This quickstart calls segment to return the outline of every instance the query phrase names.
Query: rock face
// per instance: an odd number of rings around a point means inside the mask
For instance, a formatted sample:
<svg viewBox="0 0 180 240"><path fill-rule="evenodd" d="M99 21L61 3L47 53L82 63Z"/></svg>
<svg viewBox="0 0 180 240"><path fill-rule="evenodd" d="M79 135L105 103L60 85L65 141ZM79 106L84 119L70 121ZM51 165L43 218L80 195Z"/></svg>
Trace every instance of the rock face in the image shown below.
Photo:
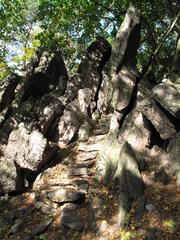
<svg viewBox="0 0 180 240"><path fill-rule="evenodd" d="M87 119L88 117L88 109L90 108L90 104L92 99L92 91L89 89L80 89L78 92L78 97L67 106L62 117L61 116L60 120L58 124L59 136L59 143L62 144L66 144L70 143L70 142L77 132L82 123L85 118Z"/></svg>
<svg viewBox="0 0 180 240"><path fill-rule="evenodd" d="M21 101L25 101L26 100L31 96L36 97L36 98L44 95L44 94L57 87L58 90L60 95L63 95L66 89L67 84L68 76L64 62L62 58L59 54L54 54L46 52L44 52L38 61L33 73L31 73L27 80L27 82L24 88L24 92L22 96Z"/></svg>
<svg viewBox="0 0 180 240"><path fill-rule="evenodd" d="M35 173L41 170L50 160L55 153L55 150L50 145L48 141L44 136L49 136L51 129L53 133L53 125L56 118L62 115L64 108L63 101L65 100L60 97L65 92L68 76L63 59L59 55L51 54L44 52L37 62L33 72L32 71L25 82L21 81L21 91L16 94L16 90L21 78L15 75L10 76L2 86L1 91L1 100L0 107L2 112L0 118L1 122L0 133L1 153L0 168L1 166L3 176L0 182L0 192L3 193L15 191L21 191L24 189L25 179L31 172ZM39 99L38 103L36 100L37 96ZM52 89L54 92L49 93Z"/></svg>
<svg viewBox="0 0 180 240"><path fill-rule="evenodd" d="M47 141L43 136L37 129L32 130L31 132L26 129L22 122L21 124L18 125L18 128L12 131L9 137L7 146L5 148L3 155L0 162L0 166L2 170L2 175L3 175L1 183L1 192L23 191L24 187L24 177L23 168L24 170L28 169L28 171L37 172L49 161L54 154L54 150L50 147Z"/></svg>
<svg viewBox="0 0 180 240"><path fill-rule="evenodd" d="M170 141L170 143L168 147L168 151L170 156L170 164L172 168L175 172L177 176L177 180L179 185L180 183L180 156L179 158L180 154L180 149L179 145L180 139L180 132L179 132L174 139Z"/></svg>
<svg viewBox="0 0 180 240"><path fill-rule="evenodd" d="M179 119L180 121L180 94L176 88L174 84L162 83L160 84L155 86L153 89L154 96L157 101L168 111L173 115Z"/></svg>
<svg viewBox="0 0 180 240"><path fill-rule="evenodd" d="M10 105L14 99L15 95L15 91L21 79L18 75L13 74L4 79L0 86L0 112L5 108L9 106L11 106Z"/></svg>
<svg viewBox="0 0 180 240"><path fill-rule="evenodd" d="M30 132L26 129L22 123L18 126L18 129L12 131L9 137L7 146L4 153L4 156L9 159L13 162L17 162L15 163L22 168L26 168L31 170L34 171L39 171L48 161L53 155L54 154L53 150L48 144L47 139L44 138L42 134L36 129L34 129Z"/></svg>

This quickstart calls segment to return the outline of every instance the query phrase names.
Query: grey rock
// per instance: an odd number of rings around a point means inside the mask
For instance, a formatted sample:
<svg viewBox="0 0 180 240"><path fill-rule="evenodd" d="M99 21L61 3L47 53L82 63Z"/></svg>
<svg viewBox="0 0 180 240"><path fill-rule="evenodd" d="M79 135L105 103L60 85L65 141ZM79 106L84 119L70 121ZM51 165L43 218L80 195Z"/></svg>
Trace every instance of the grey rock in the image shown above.
<svg viewBox="0 0 180 240"><path fill-rule="evenodd" d="M69 212L67 211L72 212L74 209L75 211L78 207L78 205L73 203L65 203L64 205L63 203L62 209L61 207L62 213Z"/></svg>
<svg viewBox="0 0 180 240"><path fill-rule="evenodd" d="M146 207L146 211L147 209L150 213L151 212L155 210L155 206L151 203L149 204L148 204L144 207Z"/></svg>
<svg viewBox="0 0 180 240"><path fill-rule="evenodd" d="M86 161L81 163L76 163L75 167L78 168L89 168L93 167L93 166L95 163L96 162L92 160L88 160L90 161Z"/></svg>
<svg viewBox="0 0 180 240"><path fill-rule="evenodd" d="M44 194L52 201L57 203L72 202L79 202L84 201L85 197L84 193L82 193L78 191L72 189L58 188L59 189L43 191L43 195Z"/></svg>
<svg viewBox="0 0 180 240"><path fill-rule="evenodd" d="M80 216L74 215L70 212L64 212L66 213L62 214L61 220L61 224L74 230L78 231L82 231L84 227L83 219Z"/></svg>
<svg viewBox="0 0 180 240"><path fill-rule="evenodd" d="M8 212L2 220L0 220L0 226L13 225L15 221L16 220L18 215L18 211L15 209L16 210L12 210Z"/></svg>
<svg viewBox="0 0 180 240"><path fill-rule="evenodd" d="M168 175L164 169L163 167L162 169L161 169L158 171L154 173L154 177L155 181L157 181L165 185L168 184L169 180L169 176Z"/></svg>
<svg viewBox="0 0 180 240"><path fill-rule="evenodd" d="M86 168L79 168L75 167L77 168L72 168L69 172L69 176L87 176L91 175L91 172Z"/></svg>
<svg viewBox="0 0 180 240"><path fill-rule="evenodd" d="M92 90L93 92L93 100L97 90L100 82L100 78L101 78L99 69L101 69L105 63L109 60L111 52L111 47L109 43L104 38L100 37L98 37L87 49L84 54L83 58L80 65L79 64L78 72L80 76L81 80L81 87L84 88L88 88Z"/></svg>
<svg viewBox="0 0 180 240"><path fill-rule="evenodd" d="M170 121L166 115L160 108L154 100L150 100L148 97L141 101L141 106L139 106L140 111L149 119L157 131L160 135L161 138L165 140L170 139L172 139L176 134L176 130L174 126Z"/></svg>
<svg viewBox="0 0 180 240"><path fill-rule="evenodd" d="M59 143L63 145L69 144L77 132L85 118L87 118L88 114L88 108L91 102L92 97L92 93L91 89L79 89L77 98L68 105L64 111L63 115L60 119L58 124L59 138Z"/></svg>
<svg viewBox="0 0 180 240"><path fill-rule="evenodd" d="M90 152L93 151L99 151L101 148L101 143L97 143L91 144L80 143L78 146L78 151Z"/></svg>
<svg viewBox="0 0 180 240"><path fill-rule="evenodd" d="M122 147L119 158L117 171L116 172L115 177L116 181L118 180L119 187L120 191L124 189L125 186L127 196L134 199L135 199L143 195L144 191L144 184L141 177L138 167L136 158L131 146L131 145L126 142L125 142Z"/></svg>
<svg viewBox="0 0 180 240"><path fill-rule="evenodd" d="M56 54L47 52L43 52L42 54L37 61L36 65L37 65L31 74L29 74L28 79L24 87L24 89L23 94L21 98L21 102L26 101L29 97L34 96L32 97L37 97L41 96L50 91L56 88L59 89L59 93L62 95L64 94L67 84L68 76L66 68L64 62L59 53Z"/></svg>
<svg viewBox="0 0 180 240"><path fill-rule="evenodd" d="M108 224L106 220L103 220L101 223L99 228L98 231L100 234L106 231L108 227Z"/></svg>
<svg viewBox="0 0 180 240"><path fill-rule="evenodd" d="M52 222L53 220L53 218L48 218L46 219L40 223L37 227L34 227L36 228L32 231L31 236L32 237L39 235L45 232Z"/></svg>
<svg viewBox="0 0 180 240"><path fill-rule="evenodd" d="M89 138L91 133L92 127L88 122L85 122L84 125L83 123L79 129L78 134L78 140L81 141L87 141Z"/></svg>
<svg viewBox="0 0 180 240"><path fill-rule="evenodd" d="M180 132L179 132L174 139L171 140L168 146L168 151L170 158L170 166L175 173L176 173L177 179L178 184L180 184L180 156L179 158L180 154L180 149L179 145L180 139Z"/></svg>
<svg viewBox="0 0 180 240"><path fill-rule="evenodd" d="M19 232L21 229L22 231L22 229L24 225L23 221L20 219L18 219L14 225L10 228L8 235L15 234Z"/></svg>
<svg viewBox="0 0 180 240"><path fill-rule="evenodd" d="M172 82L170 83L166 83L166 82L155 86L153 89L154 97L164 108L172 114L179 119L180 119L180 94L176 88L176 87Z"/></svg>
<svg viewBox="0 0 180 240"><path fill-rule="evenodd" d="M93 113L92 115L92 119L95 121L98 121L96 120L100 119L100 112L97 108ZM101 97L100 95L99 98Z"/></svg>
<svg viewBox="0 0 180 240"><path fill-rule="evenodd" d="M79 161L85 161L95 159L97 155L97 152L81 152L83 153L79 153L76 158L78 162Z"/></svg>
<svg viewBox="0 0 180 240"><path fill-rule="evenodd" d="M56 123L54 126L53 124L57 118L61 116L65 107L63 103L63 99L58 95L60 94L55 91L44 95L39 101L37 101L34 107L34 111L38 120L38 125L40 126L42 134L45 136L50 136L51 133L52 135L54 130L55 132Z"/></svg>
<svg viewBox="0 0 180 240"><path fill-rule="evenodd" d="M16 130L13 130L9 137L8 144L5 150L5 154L6 158L11 159L11 160L16 162L21 168L25 168L29 169L33 171L39 171L49 160L53 155L54 154L54 150L49 146L47 139L45 139L41 133L36 129L35 129L30 132L28 130L24 125L25 124L21 123Z"/></svg>
<svg viewBox="0 0 180 240"><path fill-rule="evenodd" d="M0 84L0 112L5 108L11 104L15 97L16 93L15 91L21 79L21 77L15 74L12 74L5 78Z"/></svg>

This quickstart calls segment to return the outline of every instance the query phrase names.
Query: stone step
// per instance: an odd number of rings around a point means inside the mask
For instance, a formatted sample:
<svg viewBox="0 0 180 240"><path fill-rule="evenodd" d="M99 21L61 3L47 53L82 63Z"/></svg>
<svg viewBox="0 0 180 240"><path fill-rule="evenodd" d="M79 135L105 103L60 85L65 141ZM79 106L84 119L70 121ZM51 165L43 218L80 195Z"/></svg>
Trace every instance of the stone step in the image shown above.
<svg viewBox="0 0 180 240"><path fill-rule="evenodd" d="M96 152L91 151L93 152L85 152L79 153L76 157L76 161L82 161L80 162L85 161L92 160L96 158L97 156L97 152L95 151Z"/></svg>
<svg viewBox="0 0 180 240"><path fill-rule="evenodd" d="M73 176L80 176L87 177L93 174L86 168L72 168L71 170L70 168L69 175L70 176L72 177Z"/></svg>
<svg viewBox="0 0 180 240"><path fill-rule="evenodd" d="M77 148L79 152L80 151L87 152L95 151L99 151L101 148L101 144L100 143L88 144L80 143Z"/></svg>
<svg viewBox="0 0 180 240"><path fill-rule="evenodd" d="M88 143L92 144L93 143L101 142L102 141L106 138L107 134L102 134L98 135L94 135L90 137L89 136Z"/></svg>
<svg viewBox="0 0 180 240"><path fill-rule="evenodd" d="M98 135L103 135L108 133L109 131L109 127L103 127L105 128L101 128L95 129L93 131L93 135L97 136Z"/></svg>
<svg viewBox="0 0 180 240"><path fill-rule="evenodd" d="M80 161L77 162L76 160L76 163L74 165L70 165L76 168L90 168L94 166L95 162L95 160L90 160L88 161L83 162L85 161L82 162Z"/></svg>
<svg viewBox="0 0 180 240"><path fill-rule="evenodd" d="M89 168L93 167L96 161L94 160L88 160L90 161L87 161L83 162L85 161L81 162L77 162L73 165L72 166L76 168Z"/></svg>
<svg viewBox="0 0 180 240"><path fill-rule="evenodd" d="M59 203L70 202L81 202L85 200L85 194L80 191L74 190L76 189L60 188L55 188L57 189L50 190L46 190L42 191L43 194L53 202Z"/></svg>
<svg viewBox="0 0 180 240"><path fill-rule="evenodd" d="M77 215L77 214L72 212L72 210L71 210L67 209L69 210L64 211L66 210L63 211L60 219L60 223L65 226L77 231L82 231L84 227L83 217L82 219L82 217Z"/></svg>

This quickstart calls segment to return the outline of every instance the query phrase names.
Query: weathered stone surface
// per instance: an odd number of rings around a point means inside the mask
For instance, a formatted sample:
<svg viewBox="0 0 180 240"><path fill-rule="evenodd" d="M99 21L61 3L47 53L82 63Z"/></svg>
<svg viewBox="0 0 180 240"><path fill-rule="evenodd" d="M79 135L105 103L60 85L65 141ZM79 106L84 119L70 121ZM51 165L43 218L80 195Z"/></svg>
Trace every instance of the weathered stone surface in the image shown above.
<svg viewBox="0 0 180 240"><path fill-rule="evenodd" d="M103 38L102 37L98 37L88 48L83 57L81 64L79 65L78 72L80 74L81 82L81 87L84 88L89 88L94 92L92 93L96 94L100 81L100 71L103 66L109 58L111 53L111 47L109 43Z"/></svg>
<svg viewBox="0 0 180 240"><path fill-rule="evenodd" d="M84 227L84 225L82 217L78 216L74 214L72 214L72 210L71 212L66 212L62 214L61 219L61 224L74 230L78 231L82 231Z"/></svg>
<svg viewBox="0 0 180 240"><path fill-rule="evenodd" d="M175 85L171 84L165 82L155 86L153 89L154 97L164 108L180 120L180 94L176 88Z"/></svg>
<svg viewBox="0 0 180 240"><path fill-rule="evenodd" d="M0 165L2 176L3 176L0 182L1 187L1 191L6 191L4 192L13 191L22 191L24 188L24 180L25 176L29 178L35 176L32 173L40 170L51 158L55 154L54 149L49 146L47 139L45 139L41 133L36 129L29 130L22 122L10 133L8 140L8 144L4 147L3 152L3 156L0 160Z"/></svg>
<svg viewBox="0 0 180 240"><path fill-rule="evenodd" d="M120 27L117 34L115 43L112 48L112 52L110 62L110 78L107 85L107 91L108 101L113 109L121 111L127 107L131 99L136 80L137 73L135 65L135 57L139 43L140 39L140 15L138 11L132 6L130 6ZM132 43L133 40L133 45Z"/></svg>
<svg viewBox="0 0 180 240"><path fill-rule="evenodd" d="M78 154L77 156L77 160L78 162L81 161L86 161L91 160L96 158L97 154L96 150L95 152L83 152Z"/></svg>
<svg viewBox="0 0 180 240"><path fill-rule="evenodd" d="M159 133L161 138L165 140L167 139L171 139L175 136L176 132L174 125L173 125L165 114L158 106L155 102L155 101L148 99L150 98L145 98L141 103L139 107L139 110L148 118Z"/></svg>
<svg viewBox="0 0 180 240"><path fill-rule="evenodd" d="M47 196L51 201L59 203L70 202L80 202L84 200L85 196L84 194L80 192L75 190L62 188L57 188L59 189L51 190L47 190L43 191L43 194Z"/></svg>
<svg viewBox="0 0 180 240"><path fill-rule="evenodd" d="M9 231L8 235L10 235L15 234L21 230L24 225L24 222L20 219L18 219L14 225L13 225Z"/></svg>
<svg viewBox="0 0 180 240"><path fill-rule="evenodd" d="M53 220L53 218L48 218L46 219L42 222L36 227L35 228L32 232L31 234L31 238L32 238L45 232L52 222Z"/></svg>
<svg viewBox="0 0 180 240"><path fill-rule="evenodd" d="M92 98L92 91L89 89L80 89L78 92L78 97L72 102L67 106L62 117L60 119L58 124L59 136L59 143L62 144L68 144L73 138L77 132L80 126L84 119L88 117L88 109L90 105Z"/></svg>
<svg viewBox="0 0 180 240"><path fill-rule="evenodd" d="M45 139L41 133L36 129L32 130L32 132L29 132L26 128L22 122L18 127L17 129L13 130L9 137L7 146L4 153L6 158L11 159L12 162L16 162L16 164L22 168L27 168L33 171L39 171L50 159L53 155L54 154L54 150L48 145L47 139Z"/></svg>
<svg viewBox="0 0 180 240"><path fill-rule="evenodd" d="M30 96L37 97L39 97L38 98L42 96L46 93L56 88L60 89L59 90L59 94L62 95L64 94L66 88L68 77L67 71L63 60L60 55L61 54L53 54L46 52L44 52L40 58L37 64L38 66L35 68L33 73L29 76L26 84L25 85L23 94L21 98L21 102L27 100Z"/></svg>
<svg viewBox="0 0 180 240"><path fill-rule="evenodd" d="M154 173L154 177L156 182L159 182L165 185L168 184L169 180L169 179L168 175L164 169L163 167L162 169L161 169L158 171Z"/></svg>
<svg viewBox="0 0 180 240"><path fill-rule="evenodd" d="M91 133L92 127L92 125L87 122L83 123L79 129L78 134L78 140L81 141L87 141L89 138Z"/></svg>
<svg viewBox="0 0 180 240"><path fill-rule="evenodd" d="M2 144L7 144L9 136L13 129L16 129L21 122L24 124L25 124L26 128L30 130L34 127L37 127L37 124L35 120L36 118L33 109L35 103L32 99L32 101L27 101L23 103L18 107L16 106L8 115L8 117L1 127L0 130L0 137L1 135L0 142Z"/></svg>
<svg viewBox="0 0 180 240"><path fill-rule="evenodd" d="M119 112L126 108L128 105L131 99L134 89L136 81L137 75L136 67L132 68L131 64L127 65L122 66L122 67L117 76L116 75L117 81L117 87L119 91L118 96L117 104L116 108Z"/></svg>
<svg viewBox="0 0 180 240"><path fill-rule="evenodd" d="M87 170L89 169L86 168L81 168L75 167L71 169L69 173L69 176L87 176L92 174Z"/></svg>
<svg viewBox="0 0 180 240"><path fill-rule="evenodd" d="M96 128L95 126L95 129L93 131L93 135L103 135L108 133L109 129L109 124L107 121L107 123L99 125L98 124Z"/></svg>
<svg viewBox="0 0 180 240"><path fill-rule="evenodd" d="M100 142L98 143L91 144L79 143L78 148L77 146L78 151L88 152L95 151L99 151L101 149L101 145L102 145Z"/></svg>
<svg viewBox="0 0 180 240"><path fill-rule="evenodd" d="M104 179L104 183L107 184L109 183L107 182L111 182L112 179L116 170L120 152L121 150L121 146L117 140L117 133L115 133L117 129L111 129L111 127L110 126L110 131L104 141L101 145L101 146L98 159L96 164L97 174L99 175ZM117 124L113 125L113 127Z"/></svg>
<svg viewBox="0 0 180 240"><path fill-rule="evenodd" d="M6 193L14 191L20 191L24 190L24 178L12 160L12 159L1 157L0 160L0 170L1 174L0 185L0 193Z"/></svg>
<svg viewBox="0 0 180 240"><path fill-rule="evenodd" d="M104 139L105 141L105 139L107 135L108 134L105 134L101 135L92 135L90 138L89 136L88 143L92 143L90 144L97 142L95 143L99 142L102 142Z"/></svg>
<svg viewBox="0 0 180 240"><path fill-rule="evenodd" d="M15 74L13 74L7 77L1 82L0 87L0 112L6 107L10 105L14 99L15 97L15 91L17 86L21 79L22 78Z"/></svg>
<svg viewBox="0 0 180 240"><path fill-rule="evenodd" d="M95 161L91 160L87 161L78 163L76 163L75 167L78 168L89 168L93 167L93 166L95 163Z"/></svg>
<svg viewBox="0 0 180 240"><path fill-rule="evenodd" d="M177 181L179 185L180 183L180 132L179 132L174 139L170 141L168 148L168 152L170 157L170 165L171 167L175 172L177 176Z"/></svg>
<svg viewBox="0 0 180 240"><path fill-rule="evenodd" d="M48 134L50 135L49 130L54 130L52 129L51 129L54 122L56 118L61 116L65 107L63 104L63 100L56 92L52 92L50 93L45 95L37 102L36 103L34 107L34 111L36 114L37 119L38 121L38 125L40 126L42 134L45 136Z"/></svg>

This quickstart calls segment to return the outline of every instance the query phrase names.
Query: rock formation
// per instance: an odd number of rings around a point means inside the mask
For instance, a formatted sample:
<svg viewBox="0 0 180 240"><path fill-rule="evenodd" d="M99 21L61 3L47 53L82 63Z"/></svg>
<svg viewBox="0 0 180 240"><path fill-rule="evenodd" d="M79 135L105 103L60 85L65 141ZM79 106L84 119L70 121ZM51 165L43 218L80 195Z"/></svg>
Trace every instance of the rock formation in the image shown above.
<svg viewBox="0 0 180 240"><path fill-rule="evenodd" d="M73 212L78 203L88 200L89 206L94 204L90 197L90 178L96 179L99 184L103 184L115 190L119 205L118 216L118 225L123 228L126 223L126 217L133 203L137 202L137 219L143 218L138 211L144 207L144 185L141 173L143 169L143 163L153 155L155 144L160 152L160 158L166 159L166 165L162 165L163 169L155 176L160 180L162 175L175 176L180 181L179 143L180 93L173 82L157 84L151 88L144 80L139 77L135 62L140 39L140 27L141 23L140 14L132 5L128 10L112 47L104 38L100 37L89 46L83 56L77 72L74 76L69 76L61 55L44 52L36 64L35 68L24 78L14 75L10 76L1 83L0 92L0 171L1 175L0 184L0 194L15 194L31 188L42 192L35 196L35 207L46 212L51 203L53 211L63 205L62 213L60 219L62 224L76 230L83 230L81 219ZM57 168L62 168L60 175L56 176ZM50 175L51 179L47 180Z"/></svg>

